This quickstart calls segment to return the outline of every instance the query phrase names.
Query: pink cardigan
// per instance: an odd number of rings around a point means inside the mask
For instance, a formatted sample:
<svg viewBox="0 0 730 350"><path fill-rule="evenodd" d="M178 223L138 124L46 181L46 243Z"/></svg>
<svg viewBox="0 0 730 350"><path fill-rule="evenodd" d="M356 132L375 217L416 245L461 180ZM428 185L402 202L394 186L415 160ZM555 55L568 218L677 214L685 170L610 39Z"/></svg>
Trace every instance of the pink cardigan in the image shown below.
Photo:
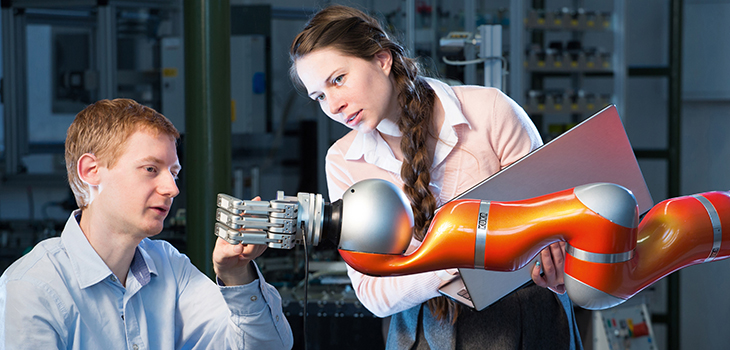
<svg viewBox="0 0 730 350"><path fill-rule="evenodd" d="M498 89L475 86L464 86L452 87L432 79L427 79L445 108L446 117L435 152L430 188L440 205L527 154L542 144L539 133L522 108ZM330 201L340 199L344 191L358 181L373 178L384 179L402 187L404 183L400 177L401 161L397 160L377 131L365 134L352 131L333 144L326 156L326 172ZM365 307L379 317L385 317L411 308L439 295L438 288L457 274L456 269L404 276L390 277L374 277L361 274L348 266L348 274L358 297ZM407 253L416 249L421 242L414 239Z"/></svg>

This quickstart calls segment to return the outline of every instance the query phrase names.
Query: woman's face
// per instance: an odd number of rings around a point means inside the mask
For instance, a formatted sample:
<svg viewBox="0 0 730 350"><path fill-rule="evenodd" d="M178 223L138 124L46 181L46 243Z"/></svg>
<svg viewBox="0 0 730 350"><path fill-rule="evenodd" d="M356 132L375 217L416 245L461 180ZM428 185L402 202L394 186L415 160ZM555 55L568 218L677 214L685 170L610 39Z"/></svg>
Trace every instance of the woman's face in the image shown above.
<svg viewBox="0 0 730 350"><path fill-rule="evenodd" d="M367 132L374 130L381 121L386 118L396 121L399 114L399 110L390 73L392 58L389 52L382 51L369 61L359 58L344 55L335 49L323 48L312 52L298 59L295 63L296 72L306 88L309 97L318 102L323 111L332 119L358 131Z"/></svg>

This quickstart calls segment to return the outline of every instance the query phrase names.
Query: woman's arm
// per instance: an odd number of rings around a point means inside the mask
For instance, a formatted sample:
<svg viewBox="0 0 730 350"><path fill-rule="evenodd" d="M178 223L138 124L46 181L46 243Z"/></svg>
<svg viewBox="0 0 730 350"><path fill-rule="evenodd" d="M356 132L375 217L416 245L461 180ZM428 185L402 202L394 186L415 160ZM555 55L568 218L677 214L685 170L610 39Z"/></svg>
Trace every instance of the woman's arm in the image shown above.
<svg viewBox="0 0 730 350"><path fill-rule="evenodd" d="M385 277L376 277L365 275L353 269L348 266L348 274L358 298L365 307L378 317L385 317L408 309L440 295L438 288L455 277L457 270L437 271L405 276ZM342 153L334 145L328 153L326 159L326 175L330 201L335 201L341 198L344 191L356 182L348 170L347 164ZM414 239L407 251L409 253L419 246L420 242Z"/></svg>

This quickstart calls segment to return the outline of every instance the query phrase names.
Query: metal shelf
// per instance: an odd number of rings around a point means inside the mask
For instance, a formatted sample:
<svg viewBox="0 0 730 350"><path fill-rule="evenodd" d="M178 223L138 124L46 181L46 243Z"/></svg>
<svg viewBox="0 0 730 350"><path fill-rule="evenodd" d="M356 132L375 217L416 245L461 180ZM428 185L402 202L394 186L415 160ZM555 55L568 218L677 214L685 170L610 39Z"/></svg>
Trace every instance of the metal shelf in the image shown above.
<svg viewBox="0 0 730 350"><path fill-rule="evenodd" d="M524 20L524 24L527 29L548 30L591 31L611 31L611 13L602 12L570 11L566 9L559 11L542 11L535 9L531 9L527 11L527 15Z"/></svg>
<svg viewBox="0 0 730 350"><path fill-rule="evenodd" d="M626 84L624 19L625 15L625 0L613 0L613 7L610 12L588 11L577 8L552 11L530 6L544 6L549 1L526 2L522 0L511 0L510 23L523 23L510 33L510 66L523 69L511 69L509 95L530 114L540 130L544 133L542 122L545 114L568 114L573 116L573 122L578 122L596 111L605 104L615 104L619 110L619 114L623 115L625 88ZM566 94L576 91L589 94L601 95L602 100L587 104L565 103L566 99L562 98L562 103L555 102L535 103L526 92L545 90L545 80L550 78L566 78L571 80ZM586 48L584 34L590 32L603 32L612 36L612 46L606 49ZM612 86L606 91L583 91L585 85L584 78L611 78ZM549 47L545 41L545 32L570 32L571 39L565 44L559 42ZM525 50L531 42L533 46L529 50ZM606 92L610 92L610 96L606 98Z"/></svg>

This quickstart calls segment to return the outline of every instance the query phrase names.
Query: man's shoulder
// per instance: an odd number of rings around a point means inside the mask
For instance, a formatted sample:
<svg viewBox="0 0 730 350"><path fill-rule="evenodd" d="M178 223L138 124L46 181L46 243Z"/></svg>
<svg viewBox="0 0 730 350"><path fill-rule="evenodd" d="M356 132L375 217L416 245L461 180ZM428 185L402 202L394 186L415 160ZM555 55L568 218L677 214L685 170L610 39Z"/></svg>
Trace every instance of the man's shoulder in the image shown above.
<svg viewBox="0 0 730 350"><path fill-rule="evenodd" d="M0 289L4 292L9 285L14 285L16 292L33 295L40 293L46 293L50 292L58 297L59 288L64 288L75 284L71 281L75 279L68 256L61 243L59 237L47 239L39 243L29 252L17 260L4 271L0 280Z"/></svg>
<svg viewBox="0 0 730 350"><path fill-rule="evenodd" d="M65 252L62 246L60 237L53 237L42 241L35 245L32 250L12 263L3 274L8 278L17 279L38 274L45 275L49 269L53 269L56 265L64 263L64 257L67 257Z"/></svg>
<svg viewBox="0 0 730 350"><path fill-rule="evenodd" d="M189 258L178 250L173 244L164 239L156 239L144 238L137 247L142 251L143 256L147 259L151 259L156 264L163 264L161 265L157 265L158 268L165 266L179 266L186 261L189 261Z"/></svg>
<svg viewBox="0 0 730 350"><path fill-rule="evenodd" d="M139 247L149 254L152 255L156 255L167 256L172 255L176 256L179 255L183 255L170 242L164 239L157 239L145 238L140 242Z"/></svg>

